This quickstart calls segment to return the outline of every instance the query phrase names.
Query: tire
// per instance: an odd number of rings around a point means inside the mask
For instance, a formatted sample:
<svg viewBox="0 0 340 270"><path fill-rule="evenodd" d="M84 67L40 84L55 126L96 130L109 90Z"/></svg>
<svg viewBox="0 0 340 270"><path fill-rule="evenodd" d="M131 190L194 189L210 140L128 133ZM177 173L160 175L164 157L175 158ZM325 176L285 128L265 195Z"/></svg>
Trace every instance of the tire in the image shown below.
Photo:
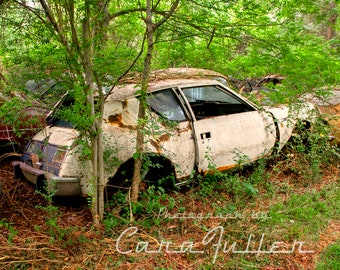
<svg viewBox="0 0 340 270"><path fill-rule="evenodd" d="M295 127L293 131L292 135L287 144L287 146L289 146L290 151L296 151L302 153L308 153L310 150L311 146L311 142L309 136L310 136L311 128L311 124L308 122L304 121L302 122L298 122Z"/></svg>
<svg viewBox="0 0 340 270"><path fill-rule="evenodd" d="M167 159L161 156L151 154L146 156L143 160L141 177L143 185L146 188L153 185L156 186L161 186L168 189L174 187L175 179L175 172L174 167L171 162ZM132 183L134 164L134 159L132 158L122 164L114 176L109 179L106 189L109 194L115 193L119 190L128 190Z"/></svg>

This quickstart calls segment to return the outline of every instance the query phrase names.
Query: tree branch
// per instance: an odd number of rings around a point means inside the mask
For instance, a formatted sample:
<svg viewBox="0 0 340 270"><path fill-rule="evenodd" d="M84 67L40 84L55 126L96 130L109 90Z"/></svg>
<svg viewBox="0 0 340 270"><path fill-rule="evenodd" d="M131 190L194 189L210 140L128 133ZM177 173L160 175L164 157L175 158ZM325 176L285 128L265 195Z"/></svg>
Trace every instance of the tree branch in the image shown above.
<svg viewBox="0 0 340 270"><path fill-rule="evenodd" d="M112 92L114 88L122 78L128 74L128 73L132 68L138 60L142 54L144 50L144 47L146 39L146 34L145 32L144 36L141 49L140 50L140 51L134 60L130 65L126 71L125 69L125 72L119 76L119 77L112 86L109 91L104 97L102 101L103 103Z"/></svg>
<svg viewBox="0 0 340 270"><path fill-rule="evenodd" d="M159 27L169 19L175 12L175 11L177 8L180 0L175 0L175 1L172 5L169 12L168 12L164 15L163 19L159 21L159 22L155 24L155 28L158 28Z"/></svg>
<svg viewBox="0 0 340 270"><path fill-rule="evenodd" d="M63 34L57 22L56 21L52 11L48 5L45 0L39 0L40 3L48 19L51 23L53 27L57 33L62 43L66 48L70 55L72 55L72 52L68 42L66 38Z"/></svg>

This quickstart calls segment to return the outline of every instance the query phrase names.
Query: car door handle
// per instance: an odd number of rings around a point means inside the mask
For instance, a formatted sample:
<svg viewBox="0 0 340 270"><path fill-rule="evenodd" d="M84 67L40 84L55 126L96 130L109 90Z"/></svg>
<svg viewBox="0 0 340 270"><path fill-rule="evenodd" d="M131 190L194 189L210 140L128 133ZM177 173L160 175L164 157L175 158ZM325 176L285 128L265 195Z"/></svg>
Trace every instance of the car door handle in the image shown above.
<svg viewBox="0 0 340 270"><path fill-rule="evenodd" d="M206 133L201 133L200 136L202 140L205 139L211 138L211 133L209 132L204 132Z"/></svg>

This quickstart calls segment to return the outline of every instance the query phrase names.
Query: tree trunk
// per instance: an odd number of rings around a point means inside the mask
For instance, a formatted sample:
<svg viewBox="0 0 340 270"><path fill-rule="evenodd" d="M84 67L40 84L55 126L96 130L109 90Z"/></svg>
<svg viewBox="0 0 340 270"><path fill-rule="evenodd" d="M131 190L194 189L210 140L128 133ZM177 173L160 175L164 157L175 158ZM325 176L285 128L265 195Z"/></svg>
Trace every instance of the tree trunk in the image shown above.
<svg viewBox="0 0 340 270"><path fill-rule="evenodd" d="M100 118L95 121L96 125L97 135L96 137L97 141L97 195L97 201L96 208L97 206L96 212L98 216L98 220L94 220L99 223L102 221L104 212L104 191L105 185L104 170L103 149L103 134L101 130L102 124L102 119Z"/></svg>
<svg viewBox="0 0 340 270"><path fill-rule="evenodd" d="M103 217L104 207L103 208L104 198L103 192L104 188L103 156L101 127L102 119L96 119L96 110L94 96L95 89L94 84L93 65L92 61L93 53L93 37L90 25L90 5L88 1L86 1L85 10L85 17L83 23L83 47L84 52L83 57L83 66L85 73L85 81L87 85L87 102L91 109L91 113L90 117L94 119L92 124L90 137L91 141L91 150L92 154L91 159L91 170L90 179L88 179L88 183L93 183L93 189L91 210L94 223L99 225Z"/></svg>
<svg viewBox="0 0 340 270"><path fill-rule="evenodd" d="M326 39L329 40L333 39L336 35L336 29L335 31L337 19L338 15L336 3L335 1L332 1L329 6L330 18L329 16L327 28Z"/></svg>
<svg viewBox="0 0 340 270"><path fill-rule="evenodd" d="M146 12L147 14L145 20L146 25L147 45L147 53L144 62L144 68L142 76L140 102L139 106L138 119L145 119L146 104L146 100L148 85L153 48L153 34L155 30L154 24L152 22L152 16L151 5L150 0L147 0L147 8ZM131 189L131 202L138 202L138 197L139 187L141 180L141 170L144 151L144 137L143 130L145 125L143 120L142 123L138 128L137 133L137 140L136 145L137 157L134 163L134 170Z"/></svg>
<svg viewBox="0 0 340 270"><path fill-rule="evenodd" d="M144 68L142 76L141 87L141 91L139 108L138 119L144 119L147 106L146 102L148 86L153 51L154 45L154 34L157 28L161 26L175 11L180 0L176 0L172 5L170 11L166 14L164 18L157 23L153 23L152 18L152 5L151 0L147 0L146 9L146 16L144 19L146 25L147 47L147 53L144 62ZM137 134L136 150L137 156L134 163L134 169L132 181L131 192L131 198L130 198L132 202L138 202L138 197L139 187L141 180L141 171L143 159L144 151L144 135L142 131L145 127L144 121L142 121L142 124L138 127Z"/></svg>

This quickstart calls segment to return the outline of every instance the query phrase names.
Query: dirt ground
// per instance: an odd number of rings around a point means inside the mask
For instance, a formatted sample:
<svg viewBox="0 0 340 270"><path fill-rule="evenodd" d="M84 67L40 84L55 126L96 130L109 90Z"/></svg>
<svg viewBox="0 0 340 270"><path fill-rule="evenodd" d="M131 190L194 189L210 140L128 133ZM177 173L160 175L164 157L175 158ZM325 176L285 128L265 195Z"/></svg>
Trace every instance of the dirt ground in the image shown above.
<svg viewBox="0 0 340 270"><path fill-rule="evenodd" d="M21 228L25 230L34 225L41 225L45 223L45 217L46 211L35 206L46 206L47 204L46 199L39 194L36 193L33 186L28 182L14 179L11 162L7 161L0 164L0 180L3 184L3 193L0 202L0 220L4 218L8 221L19 226L19 232ZM84 226L89 222L91 222L91 214L85 202L83 201L61 201L57 201L59 209L64 213L62 219L66 222L76 223L80 226Z"/></svg>
<svg viewBox="0 0 340 270"><path fill-rule="evenodd" d="M0 269L119 269L117 261L115 267L107 268L108 262L104 263L113 248L114 244L111 239L106 238L103 228L94 229L89 208L84 201L56 201L60 214L56 217L57 227L47 223L48 204L44 198L35 192L33 186L26 182L13 179L11 161L7 161L0 164L0 180L3 184L3 193L0 198ZM320 236L319 241L313 245L314 254L297 255L292 258L287 258L287 267L272 267L262 268L267 270L290 269L315 269L315 260L326 247L340 238L340 222L333 220ZM175 254L167 257L164 265L173 265L173 269L196 269L196 265L188 265L184 259L182 264ZM136 268L136 264L130 261L122 261L120 265L127 269L153 269L157 259L151 257L149 261L145 261ZM57 229L66 227L79 228L75 230L55 231L56 235L67 240L77 239L74 243L69 242L66 248L61 245L62 239L51 240L51 228ZM79 237L83 233L89 241L80 242ZM333 177L329 177L330 181L337 181L338 175ZM53 220L53 208L50 213L49 221ZM338 174L339 170L334 172Z"/></svg>

